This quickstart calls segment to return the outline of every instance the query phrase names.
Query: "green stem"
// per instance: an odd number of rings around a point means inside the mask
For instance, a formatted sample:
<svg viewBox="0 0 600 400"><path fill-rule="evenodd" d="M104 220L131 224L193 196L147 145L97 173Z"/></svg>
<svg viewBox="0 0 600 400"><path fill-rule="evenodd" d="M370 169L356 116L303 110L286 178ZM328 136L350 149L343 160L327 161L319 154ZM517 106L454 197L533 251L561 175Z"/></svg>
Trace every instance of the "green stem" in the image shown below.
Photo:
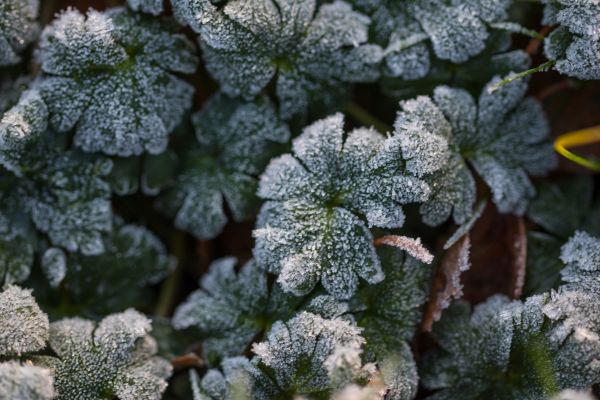
<svg viewBox="0 0 600 400"><path fill-rule="evenodd" d="M392 132L392 127L375 117L355 102L350 102L344 107L344 112L351 116L354 120L366 126L371 126L380 132L386 134L384 133Z"/></svg>
<svg viewBox="0 0 600 400"><path fill-rule="evenodd" d="M496 84L489 89L489 92L492 93L502 87L512 82L523 78L538 72L542 72L546 71L554 65L556 64L556 60L550 60L543 64L539 65L540 66L525 71L517 74L512 75Z"/></svg>
<svg viewBox="0 0 600 400"><path fill-rule="evenodd" d="M175 300L174 298L178 289L183 270L183 259L185 252L185 234L178 230L176 230L172 240L172 251L177 260L177 265L174 270L164 282L161 288L157 305L155 311L155 315L161 317L167 317L172 307Z"/></svg>

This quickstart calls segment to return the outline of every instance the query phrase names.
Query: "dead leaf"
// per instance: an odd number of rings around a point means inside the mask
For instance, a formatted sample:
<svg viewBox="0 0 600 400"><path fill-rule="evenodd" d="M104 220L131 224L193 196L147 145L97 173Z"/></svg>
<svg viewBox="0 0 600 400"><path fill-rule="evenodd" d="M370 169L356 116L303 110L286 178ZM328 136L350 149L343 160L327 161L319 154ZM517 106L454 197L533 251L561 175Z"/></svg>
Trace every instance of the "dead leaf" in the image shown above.
<svg viewBox="0 0 600 400"><path fill-rule="evenodd" d="M198 368L204 366L204 361L195 353L191 352L191 353L176 357L171 360L171 364L175 370L182 370L192 368Z"/></svg>
<svg viewBox="0 0 600 400"><path fill-rule="evenodd" d="M458 240L446 252L436 273L433 280L430 298L426 306L421 328L424 332L430 332L434 322L439 320L443 310L449 306L452 300L460 298L463 295L461 279L461 274L470 268L470 248L471 246L470 235L467 233Z"/></svg>
<svg viewBox="0 0 600 400"><path fill-rule="evenodd" d="M427 264L431 264L432 263L434 256L422 245L420 237L416 239L404 236L392 235L388 235L375 239L374 244L376 247L386 245L395 247L405 251L413 257Z"/></svg>
<svg viewBox="0 0 600 400"><path fill-rule="evenodd" d="M527 255L527 233L523 217L509 216L505 237L506 245L509 250L512 261L510 272L510 294L515 299L520 298L522 294L525 278Z"/></svg>

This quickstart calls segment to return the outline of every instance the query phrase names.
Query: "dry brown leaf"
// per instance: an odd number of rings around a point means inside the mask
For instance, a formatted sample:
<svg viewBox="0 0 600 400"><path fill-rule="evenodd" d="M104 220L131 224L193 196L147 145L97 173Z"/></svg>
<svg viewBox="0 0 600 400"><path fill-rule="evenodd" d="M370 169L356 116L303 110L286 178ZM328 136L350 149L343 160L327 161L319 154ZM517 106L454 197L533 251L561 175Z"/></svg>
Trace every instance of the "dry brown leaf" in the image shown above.
<svg viewBox="0 0 600 400"><path fill-rule="evenodd" d="M527 256L527 233L523 217L510 216L508 220L507 228L505 234L506 245L510 253L512 261L510 271L510 293L513 298L517 299L521 297L525 279Z"/></svg>
<svg viewBox="0 0 600 400"><path fill-rule="evenodd" d="M405 251L413 257L427 264L431 264L434 257L422 244L420 238L415 239L405 236L389 235L378 238L374 240L374 246L379 246L386 245L395 247Z"/></svg>
<svg viewBox="0 0 600 400"><path fill-rule="evenodd" d="M171 364L175 370L182 370L192 368L198 368L204 366L204 361L195 353L191 352L191 353L176 357L171 360Z"/></svg>
<svg viewBox="0 0 600 400"><path fill-rule="evenodd" d="M426 306L421 328L426 332L430 332L434 322L439 320L443 310L449 306L452 300L462 297L462 293L461 273L470 268L470 261L469 257L471 244L469 234L466 234L453 244L446 252L434 277L432 285L430 298Z"/></svg>

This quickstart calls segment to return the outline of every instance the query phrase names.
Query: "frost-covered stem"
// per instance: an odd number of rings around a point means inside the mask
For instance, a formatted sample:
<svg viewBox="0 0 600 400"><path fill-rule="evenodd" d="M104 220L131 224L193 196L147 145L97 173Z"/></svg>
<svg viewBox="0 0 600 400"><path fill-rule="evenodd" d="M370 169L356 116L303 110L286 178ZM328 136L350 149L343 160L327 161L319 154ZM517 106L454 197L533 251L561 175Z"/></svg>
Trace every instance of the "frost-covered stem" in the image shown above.
<svg viewBox="0 0 600 400"><path fill-rule="evenodd" d="M355 102L348 102L345 107L344 112L352 117L356 121L366 126L371 126L382 133L392 132L392 127L375 117Z"/></svg>
<svg viewBox="0 0 600 400"><path fill-rule="evenodd" d="M523 78L538 72L545 72L555 64L557 60L550 60L543 64L539 65L540 66L525 71L518 74L512 75L494 85L489 88L489 92L492 93L502 87L512 82Z"/></svg>
<svg viewBox="0 0 600 400"><path fill-rule="evenodd" d="M164 282L161 289L157 305L155 311L155 316L167 317L174 303L174 297L176 293L182 273L182 263L185 252L185 235L182 231L176 230L173 237L172 244L172 251L177 260L177 265L175 269Z"/></svg>
<svg viewBox="0 0 600 400"><path fill-rule="evenodd" d="M541 29L539 33L540 37L532 39L527 46L525 50L526 54L533 55L537 53L542 43L544 38L556 27L554 26L546 26Z"/></svg>

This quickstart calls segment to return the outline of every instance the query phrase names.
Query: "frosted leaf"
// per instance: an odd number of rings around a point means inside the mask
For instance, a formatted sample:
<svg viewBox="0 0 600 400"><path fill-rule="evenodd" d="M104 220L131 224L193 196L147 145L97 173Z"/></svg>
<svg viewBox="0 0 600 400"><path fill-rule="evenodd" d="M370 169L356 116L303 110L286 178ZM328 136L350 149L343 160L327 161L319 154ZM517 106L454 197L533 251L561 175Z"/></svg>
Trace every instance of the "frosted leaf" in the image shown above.
<svg viewBox="0 0 600 400"><path fill-rule="evenodd" d="M5 113L0 121L0 164L18 176L22 176L22 168L27 167L27 153L45 131L47 126L48 110L38 91L30 90L23 93L18 103L11 109Z"/></svg>
<svg viewBox="0 0 600 400"><path fill-rule="evenodd" d="M58 399L97 399L107 393L111 393L125 400L136 399L159 400L166 387L166 379L171 375L171 368L166 361L155 357L156 346L147 346L150 321L138 312L131 309L121 313L109 315L96 326L93 322L76 318L62 320L52 324L50 342L52 348L59 356L48 364L52 366L55 383L55 387L59 395Z"/></svg>
<svg viewBox="0 0 600 400"><path fill-rule="evenodd" d="M163 11L163 0L127 0L127 4L132 10L137 11L148 13L154 15L160 15Z"/></svg>
<svg viewBox="0 0 600 400"><path fill-rule="evenodd" d="M240 96L250 99L257 95L275 78L282 117L286 119L294 115L304 113L309 103L314 103L329 87L336 88L352 82L373 82L379 75L378 66L383 55L380 46L366 44L369 18L352 10L347 3L340 1L317 6L316 0L241 1L237 0L224 1L216 7L210 0L179 0L173 2L176 16L199 33L206 67L221 85L222 90L230 96Z"/></svg>
<svg viewBox="0 0 600 400"><path fill-rule="evenodd" d="M419 378L417 372L417 367L410 349L407 343L403 343L398 348L394 349L394 352L386 355L386 357L379 365L386 388L385 400L410 400L415 398L417 391Z"/></svg>
<svg viewBox="0 0 600 400"><path fill-rule="evenodd" d="M5 356L19 356L23 353L37 351L43 349L48 338L49 323L47 315L40 309L30 291L22 289L16 286L9 285L4 291L0 293L0 355Z"/></svg>
<svg viewBox="0 0 600 400"><path fill-rule="evenodd" d="M561 260L567 265L561 272L562 278L568 288L578 288L597 294L600 290L600 239L584 232L578 231L561 249Z"/></svg>
<svg viewBox="0 0 600 400"><path fill-rule="evenodd" d="M556 62L554 67L561 73L580 79L600 79L600 30L597 25L600 17L600 5L596 1L546 0L546 21L551 24L559 24L558 28L551 33L545 40L545 53L548 58Z"/></svg>
<svg viewBox="0 0 600 400"><path fill-rule="evenodd" d="M175 266L175 258L169 255L163 243L150 231L146 228L135 224L125 224L119 220L115 220L112 232L102 235L101 240L105 252L97 255L87 255L80 252L67 254L67 272L65 280L72 296L80 303L91 303L95 308L103 306L122 309L122 305L113 305L121 297L126 294L131 294L135 289L154 284L163 279ZM132 301L128 299L125 304ZM122 278L127 275L127 279Z"/></svg>
<svg viewBox="0 0 600 400"><path fill-rule="evenodd" d="M66 275L67 269L67 264L66 255L62 249L58 248L49 248L44 253L42 257L42 268L46 276L51 287L57 288Z"/></svg>
<svg viewBox="0 0 600 400"><path fill-rule="evenodd" d="M375 41L387 47L385 52L387 71L390 76L410 80L423 78L428 74L435 59L448 60L454 63L462 63L482 53L492 41L493 27L495 23L506 21L508 17L508 8L512 2L508 0L459 1L423 0L404 2L389 0L376 1L372 0L352 0L351 2L360 10L371 16L374 26L371 28ZM428 44L433 49L431 55Z"/></svg>
<svg viewBox="0 0 600 400"><path fill-rule="evenodd" d="M562 238L566 238L573 234L578 227L580 227L589 216L591 207L593 190L592 181L586 177L573 177L569 179L564 179L555 183L541 182L536 189L537 194L535 199L531 203L527 212L527 217L534 222L542 227L549 232Z"/></svg>
<svg viewBox="0 0 600 400"><path fill-rule="evenodd" d="M205 357L209 360L242 354L246 348L263 327L260 320L266 309L269 297L266 274L256 266L255 262L251 261L241 268L240 272L236 274L234 267L238 261L231 257L218 260L212 263L208 274L203 277L201 283L201 289L193 292L185 302L178 306L173 317L173 324L176 329L183 329L192 326L196 327L204 337L203 350Z"/></svg>
<svg viewBox="0 0 600 400"><path fill-rule="evenodd" d="M266 340L253 346L253 352L257 355L258 368L269 370L269 375L273 375L274 383L279 391L296 395L306 394L327 393L330 389L331 382L328 377L325 362L339 346L357 350L363 345L364 340L360 335L360 329L353 326L348 322L340 319L328 320L303 312L287 322L278 322L274 324Z"/></svg>
<svg viewBox="0 0 600 400"><path fill-rule="evenodd" d="M595 397L588 391L577 391L568 389L562 391L550 400L595 400Z"/></svg>
<svg viewBox="0 0 600 400"><path fill-rule="evenodd" d="M23 192L18 178L1 175L0 181L0 283L8 284L21 282L28 278L33 264L37 238L22 203Z"/></svg>
<svg viewBox="0 0 600 400"><path fill-rule="evenodd" d="M355 384L351 384L346 386L341 390L335 393L331 399L334 400L380 400L383 398L382 395L372 388L368 387L362 387Z"/></svg>
<svg viewBox="0 0 600 400"><path fill-rule="evenodd" d="M501 78L495 77L483 90L477 102L465 91L444 86L437 87L431 100L422 97L407 103L409 108L399 112L395 135L413 148L431 148L430 136L423 136L423 126L427 133L447 138L447 147L451 154L440 158L442 152L429 150L431 157L420 162L419 167L431 186L432 192L430 198L420 207L425 223L432 225L440 224L448 218L454 209L454 221L462 225L471 215L475 197L475 181L466 163L471 165L491 189L493 200L500 212L507 213L524 214L530 199L534 196L535 191L528 175L543 175L556 165L556 157L548 140L549 128L540 104L531 98L522 98L527 87L525 80L514 82L493 93L489 92L488 88ZM446 156L448 161L440 166Z"/></svg>
<svg viewBox="0 0 600 400"><path fill-rule="evenodd" d="M223 360L221 364L221 370L215 369L210 369L200 381L195 371L190 370L190 380L194 400L230 400L251 399L256 400L274 398L276 390L269 378L249 360L243 357L236 357Z"/></svg>
<svg viewBox="0 0 600 400"><path fill-rule="evenodd" d="M5 0L0 7L0 66L7 66L16 64L21 61L20 53L24 51L26 47L36 39L39 32L39 27L36 21L39 13L40 4L40 0Z"/></svg>
<svg viewBox="0 0 600 400"><path fill-rule="evenodd" d="M355 292L359 277L372 284L383 280L383 275L373 245L373 239L368 227L373 226L391 228L402 226L404 219L401 204L425 200L429 191L427 185L406 171L405 163L398 155L400 145L398 138L385 138L373 130L359 129L352 132L343 140L343 115L337 114L310 125L293 143L294 155L284 155L271 161L261 178L258 195L269 201L263 205L254 234L257 239L254 255L259 263L269 271L280 275L279 281L285 289L299 295L309 293L319 281L329 293L339 298L348 298Z"/></svg>
<svg viewBox="0 0 600 400"><path fill-rule="evenodd" d="M0 362L0 398L6 399L43 400L50 400L55 398L56 394L53 387L53 380L50 370L28 364L24 364L14 361L8 361L6 362Z"/></svg>
<svg viewBox="0 0 600 400"><path fill-rule="evenodd" d="M197 139L198 145L187 151L173 186L161 198L158 206L168 214L175 217L176 226L193 234L200 239L211 239L220 234L227 221L224 210L224 203L227 203L235 221L241 221L249 219L258 207L256 195L257 177L265 167L277 144L286 142L290 135L287 126L278 119L275 109L267 98L259 98L251 102L232 100L221 94L217 94L205 105L204 109L192 117Z"/></svg>
<svg viewBox="0 0 600 400"><path fill-rule="evenodd" d="M88 152L102 151L107 154L123 156L138 155L146 151L153 154L160 153L166 149L169 134L179 123L186 109L190 107L193 90L191 86L176 77L173 73L193 73L197 63L192 44L183 35L174 33L172 27L152 17L131 13L121 8L114 8L102 13L92 10L88 12L87 17L72 9L63 12L52 24L47 26L42 35L38 57L45 75L37 86L48 105L50 112L50 122L53 128L61 132L76 128L75 144Z"/></svg>
<svg viewBox="0 0 600 400"><path fill-rule="evenodd" d="M112 167L110 160L84 155L74 151L64 151L59 153L59 149L51 147L40 162L39 169L30 174L31 180L25 200L26 207L37 229L47 234L54 245L63 247L70 251L78 250L85 254L97 254L104 251L101 234L110 230L112 214L110 202L110 188L105 179Z"/></svg>
<svg viewBox="0 0 600 400"><path fill-rule="evenodd" d="M350 302L352 309L357 309L353 313L359 326L363 329L363 335L366 340L364 359L368 361L380 361L399 348L406 341L411 340L421 319L421 314L428 295L431 275L431 269L413 258L394 248L379 248L378 252L386 277L381 283L363 287Z"/></svg>

